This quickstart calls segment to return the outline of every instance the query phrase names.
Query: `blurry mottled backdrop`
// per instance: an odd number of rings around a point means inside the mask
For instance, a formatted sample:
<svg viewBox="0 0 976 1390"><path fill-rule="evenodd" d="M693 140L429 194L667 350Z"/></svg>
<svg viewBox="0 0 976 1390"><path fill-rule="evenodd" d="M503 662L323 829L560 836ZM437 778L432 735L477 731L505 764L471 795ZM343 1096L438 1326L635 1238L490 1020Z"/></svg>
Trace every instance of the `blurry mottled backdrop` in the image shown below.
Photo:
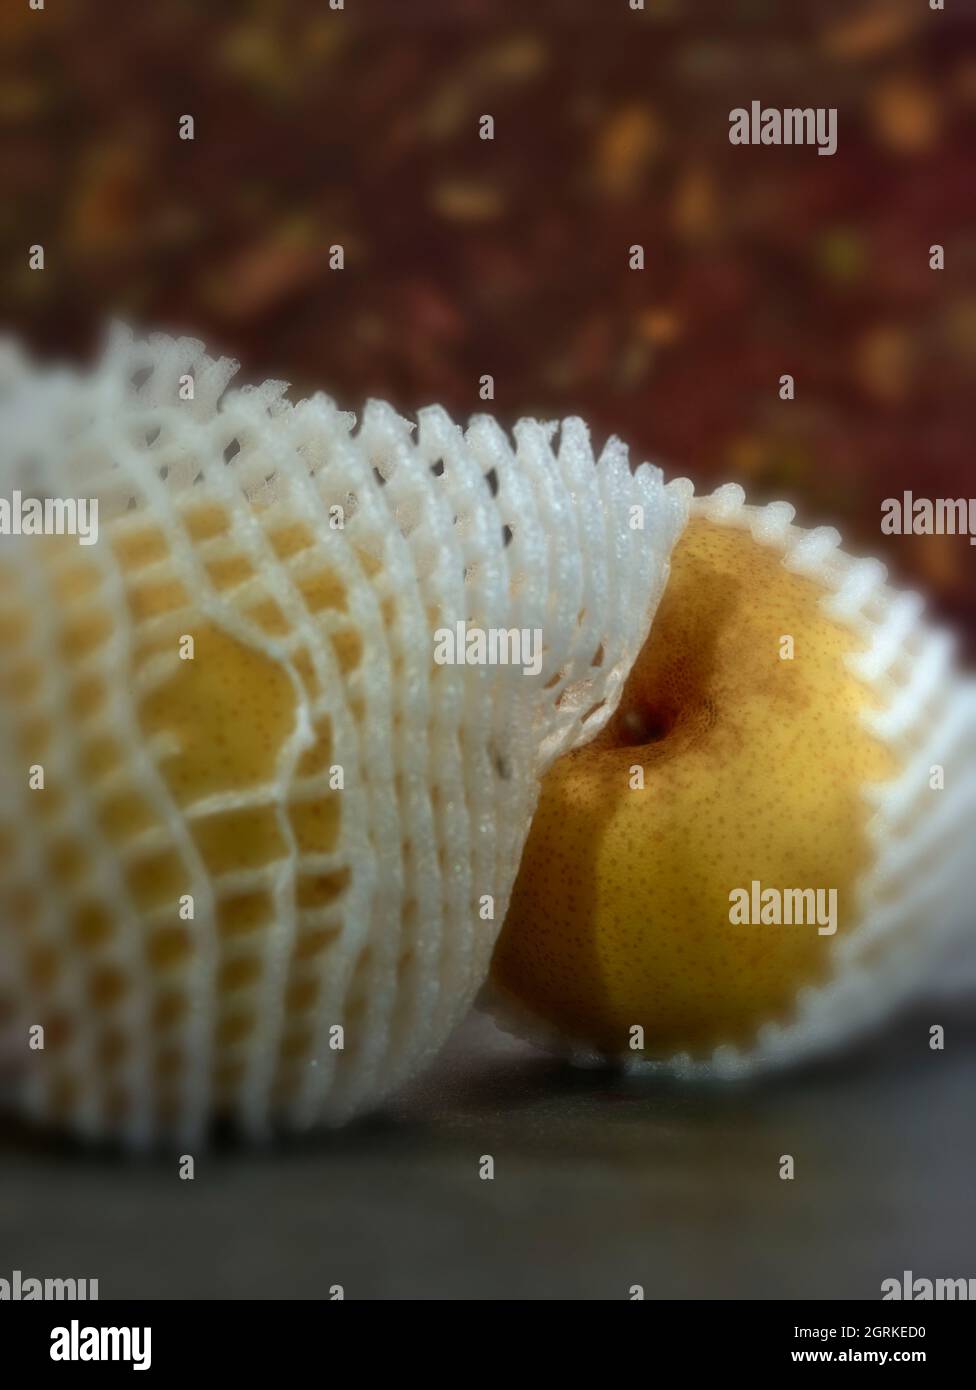
<svg viewBox="0 0 976 1390"><path fill-rule="evenodd" d="M976 641L976 552L963 537L882 537L880 501L907 488L930 498L970 495L976 300L973 152L976 147L976 0L810 0L647 0L641 13L622 0L349 0L339 13L325 0L45 0L1 0L0 14L0 321L46 355L90 355L108 317L193 335L242 360L244 379L289 378L300 393L323 388L349 409L378 394L408 413L435 400L461 419L481 409L479 378L493 375L498 416L574 414L701 486L739 478L757 499L792 498L804 523L836 522L854 549L880 555ZM365 1124L268 1154L234 1150L207 1157L196 1183L180 1183L168 1158L128 1166L15 1131L0 1144L0 1274L100 1276L103 1297L323 1297L336 1279L355 1297L622 1297L635 1277L651 1297L878 1297L882 1279L909 1267L935 1278L973 1273L972 1011L951 1016L944 1065L916 1043L928 1014L877 1046L809 1074L742 1090L633 1085L561 1069L473 1020L433 1074ZM729 112L756 99L768 107L837 107L838 151L729 145ZM800 1201L770 1165L783 1148L805 1156ZM505 1182L477 1181L476 1155L498 1152ZM781 375L795 376L796 400L779 399ZM932 244L945 246L945 270L928 268ZM35 244L45 247L44 273L27 268ZM494 117L495 140L478 139L481 116ZM631 245L644 246L645 269L629 269ZM340 244L346 266L330 269L328 247ZM185 115L195 118L195 140L178 138Z"/></svg>
<svg viewBox="0 0 976 1390"><path fill-rule="evenodd" d="M931 497L969 495L976 335L976 231L972 217L976 100L976 5L950 0L941 14L922 0L651 0L637 13L627 0L348 0L339 14L324 0L49 0L43 15L9 0L0 9L3 196L0 208L0 293L4 321L45 352L89 353L106 315L192 334L241 359L249 378L289 378L300 392L321 387L350 409L377 393L406 411L437 400L462 419L479 408L478 379L493 375L498 416L583 414L599 438L618 432L637 453L704 483L739 478L757 498L790 497L804 521L838 522L853 548L883 556L898 577L928 588L942 613L974 629L976 556L962 537L882 538L879 502L908 488ZM812 148L732 147L728 112L755 99L771 106L837 106L839 150L828 159ZM45 273L28 270L28 245L45 245ZM796 377L796 400L779 400L780 374ZM929 269L931 244L945 245L946 269ZM646 269L629 269L628 247L645 247ZM478 139L481 115L494 116L495 141ZM328 247L345 247L345 269L329 269ZM177 138L183 114L195 117L195 140Z"/></svg>

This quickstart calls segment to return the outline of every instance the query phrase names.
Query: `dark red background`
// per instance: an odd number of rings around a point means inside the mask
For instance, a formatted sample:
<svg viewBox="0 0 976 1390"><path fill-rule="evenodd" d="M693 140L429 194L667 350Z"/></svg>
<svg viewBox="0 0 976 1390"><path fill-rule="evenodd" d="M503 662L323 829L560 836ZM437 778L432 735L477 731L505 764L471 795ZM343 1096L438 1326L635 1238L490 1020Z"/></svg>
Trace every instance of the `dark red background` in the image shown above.
<svg viewBox="0 0 976 1390"><path fill-rule="evenodd" d="M505 5L484 0L352 0L337 14L322 0L50 1L42 14L11 0L0 9L0 117L4 121L0 275L4 320L40 349L73 355L89 352L107 315L193 334L242 359L248 377L288 377L300 392L323 387L349 408L378 393L408 412L435 399L461 418L479 409L478 377L494 375L498 416L583 414L600 440L610 433L701 486L738 478L756 498L789 497L804 521L838 523L853 549L881 555L899 577L927 588L944 615L976 627L976 555L964 538L882 537L880 500L907 488L930 497L971 494L976 244L972 212L976 55L973 7L958 0L933 13L924 0L651 1L637 14L622 0ZM770 106L837 106L840 148L830 159L809 148L731 147L728 111L755 98ZM46 272L27 271L27 245L45 244ZM928 246L945 244L947 270L929 270ZM327 247L345 245L346 270L328 270ZM778 377L796 376L796 401L779 401ZM196 117L195 142L176 138L181 114ZM495 142L477 139L480 114L495 116ZM628 269L628 246L645 245L646 270Z"/></svg>

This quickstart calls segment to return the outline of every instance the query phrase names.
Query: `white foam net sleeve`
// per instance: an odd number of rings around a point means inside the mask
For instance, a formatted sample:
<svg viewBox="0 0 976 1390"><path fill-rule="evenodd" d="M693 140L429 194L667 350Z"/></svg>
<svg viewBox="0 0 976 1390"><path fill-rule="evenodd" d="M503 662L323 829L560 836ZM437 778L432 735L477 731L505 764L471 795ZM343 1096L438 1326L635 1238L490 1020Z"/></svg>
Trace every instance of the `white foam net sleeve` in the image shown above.
<svg viewBox="0 0 976 1390"><path fill-rule="evenodd" d="M753 1050L720 1049L709 1066L720 1075L736 1075L779 1065L831 1048L871 1028L907 1002L976 983L976 927L972 909L971 867L976 838L976 681L956 663L953 636L927 618L920 595L890 586L883 563L851 556L841 549L839 532L828 526L807 530L792 524L793 509L786 504L747 506L742 489L731 484L695 503L704 515L750 531L757 541L782 549L785 566L822 584L824 611L856 633L863 650L850 663L878 708L863 711L864 726L891 749L899 771L891 780L863 788L874 861L859 886L859 926L833 944L834 974L823 986L799 991L793 1021L763 1029ZM945 768L945 788L933 794L929 778L935 765Z"/></svg>
<svg viewBox="0 0 976 1390"><path fill-rule="evenodd" d="M955 661L953 636L927 619L920 595L891 586L881 561L851 557L840 546L841 537L834 527L803 528L794 524L795 508L786 502L750 506L740 485L728 484L692 501L692 514L750 533L756 541L782 554L785 567L821 585L823 610L856 633L861 648L850 664L865 686L864 726L891 749L898 772L892 779L861 788L873 861L858 886L858 925L831 943L831 973L823 984L798 988L790 1017L761 1026L752 1045L721 1044L707 1057L693 1058L685 1053L655 1059L621 1058L627 1071L692 1078L737 1078L777 1069L834 1049L874 1028L912 1000L965 997L976 1002L976 919L973 908L972 867L976 836L976 681ZM484 1002L508 1031L589 1065L601 1059L584 1043L562 1037L507 992L488 986ZM929 780L934 767L945 769L945 788L933 794Z"/></svg>
<svg viewBox="0 0 976 1390"><path fill-rule="evenodd" d="M487 415L461 428L436 406L410 422L375 400L356 418L322 395L291 404L282 383L230 390L236 366L190 339L136 338L120 328L91 372L39 369L8 344L0 360L0 495L99 499L99 543L48 550L38 537L0 536L0 757L0 983L20 1093L30 1112L88 1134L119 1134L138 1144L162 1133L194 1138L222 1111L250 1132L340 1121L383 1096L436 1052L482 983L504 915L543 772L555 757L594 734L612 713L666 581L670 551L687 518L690 490L645 464L632 471L623 445L612 439L595 460L584 423L520 421L511 438ZM214 645L181 662L178 642L196 629L245 650L290 711L266 777L233 772L195 796L173 774L189 756L165 722L166 695ZM436 665L434 631L461 623L482 629L542 631L542 670L532 677L517 665ZM128 796L146 810L129 824L108 813ZM28 788L26 751L44 766L44 791ZM27 1051L27 1029L48 1019L46 1049ZM193 896L193 921L177 916L181 894Z"/></svg>

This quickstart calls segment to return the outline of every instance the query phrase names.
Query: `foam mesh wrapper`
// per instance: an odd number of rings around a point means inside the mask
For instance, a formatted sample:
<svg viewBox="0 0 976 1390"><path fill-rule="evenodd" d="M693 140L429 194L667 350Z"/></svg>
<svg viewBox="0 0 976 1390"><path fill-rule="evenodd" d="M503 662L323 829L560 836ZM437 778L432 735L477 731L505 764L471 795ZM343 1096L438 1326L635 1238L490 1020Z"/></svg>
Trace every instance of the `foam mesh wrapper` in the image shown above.
<svg viewBox="0 0 976 1390"><path fill-rule="evenodd" d="M558 1033L507 991L489 983L480 1000L505 1030L585 1066L615 1061L637 1075L732 1079L765 1073L831 1051L873 1030L911 1001L962 1000L976 1007L976 917L971 868L976 847L976 681L956 663L953 635L926 620L921 596L889 586L885 566L877 560L853 558L840 548L841 534L831 526L805 529L794 524L795 508L786 502L750 506L740 485L728 484L692 501L691 515L750 533L754 540L781 553L784 568L823 587L823 611L857 636L856 652L847 659L865 687L864 728L890 748L898 771L893 778L861 788L872 863L857 885L854 927L830 939L831 970L824 984L798 987L789 1016L760 1025L751 1044L719 1044L708 1056L674 1055L605 1057L586 1044ZM929 785L933 766L944 767L945 787L937 791Z"/></svg>
<svg viewBox="0 0 976 1390"><path fill-rule="evenodd" d="M96 594L54 600L52 568L33 537L0 540L0 620L27 611L27 632L0 650L3 672L32 661L43 671L35 711L51 716L45 780L64 795L56 816L40 820L18 757L18 701L0 703L0 755L3 759L0 960L8 1018L5 1049L22 1103L33 1115L90 1135L119 1134L135 1144L163 1135L198 1137L218 1109L249 1132L338 1122L379 1099L435 1054L480 987L502 922L542 776L555 757L593 736L612 714L667 578L669 553L687 518L690 490L645 464L632 471L624 445L611 438L595 461L584 423L519 421L510 437L487 415L460 429L439 406L420 411L415 425L375 400L355 419L322 394L292 405L283 382L229 390L237 363L209 357L197 341L156 336L140 342L119 328L92 372L38 369L10 344L0 360L1 492L99 498L99 543L64 549L64 564L96 567ZM144 737L139 702L178 671L177 639L203 617L288 675L296 717L268 784L181 806L166 781L167 748ZM146 956L150 932L175 918L176 903L140 912L127 892L127 866L157 850L177 856L195 902L192 954L166 980ZM258 887L269 890L275 911L246 947L259 955L259 972L242 997L253 1026L234 1042L218 1040L222 1015L243 1002L218 986L218 973L237 949L217 931L220 901ZM125 743L125 775L155 810L157 827L117 845L98 830L97 804L112 788L80 774L79 748L102 731ZM256 804L272 809L286 853L247 872L211 873L193 833L206 818ZM537 677L514 666L433 665L434 630L462 621L485 628L542 629L544 653ZM61 655L58 635L72 607L98 601L112 616L106 639L73 667ZM299 848L288 811L300 802L341 797L338 834L327 854ZM135 623L128 586L155 576L184 583L189 604ZM67 930L72 904L83 893L107 905L115 927L99 948L80 947ZM167 553L150 567L121 567L114 547L149 522L164 533ZM285 988L297 979L313 980L315 998L300 1021L310 1036L305 1052L286 1061L281 1044L296 1024ZM304 776L298 766L324 724L330 731L329 763L343 766L344 790L330 791L327 771ZM126 986L112 1010L91 1007L85 984L100 961L121 972ZM51 844L66 835L84 850L83 884L60 883L50 870ZM72 709L73 684L84 668L105 677L108 701L83 719ZM53 1010L71 1023L62 1046L28 1053L26 1029ZM190 540L184 516L203 503L223 509L227 527L209 540ZM344 884L332 903L303 909L295 887L309 873ZM345 604L312 611L301 585L322 572L345 593ZM165 984L185 993L186 1011L167 1030L153 1023L153 1002ZM274 533L304 523L315 540L284 560L275 552ZM236 588L218 588L210 568L245 556L253 575ZM136 664L133 646L152 626L174 640L166 653ZM38 946L56 958L56 978L43 989L30 978L28 957ZM110 1068L98 1058L107 1026L122 1029L130 1045ZM287 631L270 634L249 614L268 599L285 615ZM162 1092L154 1067L159 1051L175 1046L184 1061ZM362 654L352 670L341 670L336 651L354 634ZM343 1050L328 1045L335 1024L346 1030ZM343 508L343 529L328 525L333 506ZM493 919L480 914L484 894L493 897ZM193 400L179 398L186 377L194 380ZM325 936L317 953L298 949Z"/></svg>

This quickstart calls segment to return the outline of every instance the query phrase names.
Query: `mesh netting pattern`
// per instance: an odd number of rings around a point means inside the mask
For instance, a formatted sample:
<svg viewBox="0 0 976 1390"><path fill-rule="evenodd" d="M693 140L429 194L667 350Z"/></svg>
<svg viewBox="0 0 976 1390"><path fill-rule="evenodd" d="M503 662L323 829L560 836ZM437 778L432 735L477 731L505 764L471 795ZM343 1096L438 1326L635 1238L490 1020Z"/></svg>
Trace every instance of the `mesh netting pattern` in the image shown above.
<svg viewBox="0 0 976 1390"><path fill-rule="evenodd" d="M481 984L504 915L542 774L555 757L594 734L612 714L667 577L669 554L687 516L690 490L645 464L632 472L623 444L611 439L595 462L584 423L519 421L512 440L487 415L462 430L437 406L410 422L373 400L358 421L322 395L292 405L281 382L228 390L237 366L188 339L135 339L118 329L91 373L37 369L10 346L0 361L1 493L99 500L99 542L83 547L71 536L0 538L0 987L22 1100L32 1114L91 1135L198 1137L219 1112L250 1132L340 1121L382 1096L435 1053ZM434 632L457 625L542 632L542 666L435 664ZM28 1029L45 1026L44 1050L27 1050Z"/></svg>
<svg viewBox="0 0 976 1390"><path fill-rule="evenodd" d="M856 927L831 943L831 974L822 985L798 988L790 1018L760 1026L752 1045L723 1044L701 1059L682 1053L654 1059L627 1054L620 1062L633 1073L732 1079L775 1069L830 1050L869 1030L910 999L976 992L976 934L973 927L970 880L976 805L976 682L956 665L952 635L928 621L920 595L891 587L881 561L851 557L840 548L841 536L832 526L807 529L794 525L795 507L785 502L750 506L740 485L728 484L692 501L692 514L744 532L782 556L783 566L822 587L821 607L857 637L858 654L849 661L865 688L864 727L891 749L898 772L889 780L861 788L872 863L858 886ZM588 1065L601 1060L585 1043L561 1036L506 991L489 984L482 1001L510 1032ZM945 769L945 788L933 794L929 778L934 765Z"/></svg>

